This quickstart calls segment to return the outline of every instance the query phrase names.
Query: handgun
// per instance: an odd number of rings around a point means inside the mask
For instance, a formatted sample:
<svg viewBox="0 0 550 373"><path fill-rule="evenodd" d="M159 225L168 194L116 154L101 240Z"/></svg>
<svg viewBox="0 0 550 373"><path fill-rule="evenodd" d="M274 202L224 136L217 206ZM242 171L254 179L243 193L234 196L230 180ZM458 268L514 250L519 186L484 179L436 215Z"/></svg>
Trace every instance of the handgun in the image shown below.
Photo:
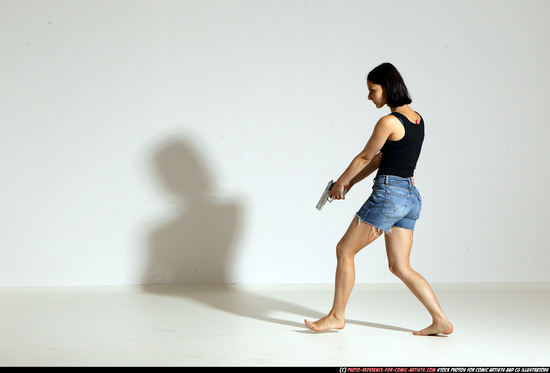
<svg viewBox="0 0 550 373"><path fill-rule="evenodd" d="M323 207L326 204L327 200L330 204L333 200L334 199L329 198L329 194L333 185L334 185L334 181L332 179L328 184L323 193L319 201L316 206L317 210L321 211ZM347 192L346 188L345 190L344 188L344 197Z"/></svg>

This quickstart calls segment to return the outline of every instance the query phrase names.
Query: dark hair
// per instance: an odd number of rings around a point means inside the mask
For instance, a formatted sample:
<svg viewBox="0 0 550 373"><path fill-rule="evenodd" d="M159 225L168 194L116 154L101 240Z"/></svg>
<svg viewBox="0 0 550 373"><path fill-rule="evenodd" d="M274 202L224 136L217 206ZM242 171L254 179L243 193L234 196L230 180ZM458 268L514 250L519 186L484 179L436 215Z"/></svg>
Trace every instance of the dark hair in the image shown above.
<svg viewBox="0 0 550 373"><path fill-rule="evenodd" d="M397 69L390 63L383 63L372 70L367 76L367 80L375 84L379 84L383 87L386 94L386 103L392 107L397 107L412 103L412 101L407 88L401 75Z"/></svg>

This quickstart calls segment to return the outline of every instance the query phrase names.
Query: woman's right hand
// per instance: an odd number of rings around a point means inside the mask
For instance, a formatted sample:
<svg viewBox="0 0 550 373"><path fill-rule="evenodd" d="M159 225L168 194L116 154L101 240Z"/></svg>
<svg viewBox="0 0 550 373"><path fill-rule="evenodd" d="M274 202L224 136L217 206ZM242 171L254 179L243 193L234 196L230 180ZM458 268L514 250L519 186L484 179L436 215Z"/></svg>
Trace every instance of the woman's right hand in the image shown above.
<svg viewBox="0 0 550 373"><path fill-rule="evenodd" d="M337 182L335 182L330 189L329 195L329 199L330 198L334 200L339 200L344 199L344 187L340 184Z"/></svg>
<svg viewBox="0 0 550 373"><path fill-rule="evenodd" d="M337 182L335 183L334 183L330 191L329 196L331 198L335 200L341 200L345 199L345 194L346 193L351 189L352 184L348 183L347 185L343 186Z"/></svg>

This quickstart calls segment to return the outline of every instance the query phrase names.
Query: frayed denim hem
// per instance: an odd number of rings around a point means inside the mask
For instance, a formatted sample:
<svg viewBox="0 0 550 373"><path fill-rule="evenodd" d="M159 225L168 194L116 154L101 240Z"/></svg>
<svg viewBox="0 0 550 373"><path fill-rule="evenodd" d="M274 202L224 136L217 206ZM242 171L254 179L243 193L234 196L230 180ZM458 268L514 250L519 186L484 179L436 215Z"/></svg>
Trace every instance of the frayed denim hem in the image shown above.
<svg viewBox="0 0 550 373"><path fill-rule="evenodd" d="M383 233L390 237L391 237L392 229L387 230L377 227L372 224L368 222L363 220L358 214L354 215L358 218L358 224L363 223L371 225L373 233L379 236ZM409 235L412 242L413 239L413 235L414 231L415 230L397 226L395 226L399 228L406 229L409 233Z"/></svg>
<svg viewBox="0 0 550 373"><path fill-rule="evenodd" d="M363 220L358 214L354 215L358 218L358 225L361 223L365 223L371 225L373 233L374 233L378 236L379 236L383 233L384 233L389 236L391 236L391 227L389 230L385 230L381 228L377 227L372 224L368 222Z"/></svg>

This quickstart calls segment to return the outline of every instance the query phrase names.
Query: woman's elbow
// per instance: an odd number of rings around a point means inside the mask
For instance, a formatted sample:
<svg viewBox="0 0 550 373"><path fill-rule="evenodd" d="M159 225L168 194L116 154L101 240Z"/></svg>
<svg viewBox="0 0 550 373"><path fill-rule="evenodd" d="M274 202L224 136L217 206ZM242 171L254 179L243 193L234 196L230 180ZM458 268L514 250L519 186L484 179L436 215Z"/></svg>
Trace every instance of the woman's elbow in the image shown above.
<svg viewBox="0 0 550 373"><path fill-rule="evenodd" d="M360 165L365 166L371 162L372 159L373 158L366 155L361 154L357 156L356 159Z"/></svg>

